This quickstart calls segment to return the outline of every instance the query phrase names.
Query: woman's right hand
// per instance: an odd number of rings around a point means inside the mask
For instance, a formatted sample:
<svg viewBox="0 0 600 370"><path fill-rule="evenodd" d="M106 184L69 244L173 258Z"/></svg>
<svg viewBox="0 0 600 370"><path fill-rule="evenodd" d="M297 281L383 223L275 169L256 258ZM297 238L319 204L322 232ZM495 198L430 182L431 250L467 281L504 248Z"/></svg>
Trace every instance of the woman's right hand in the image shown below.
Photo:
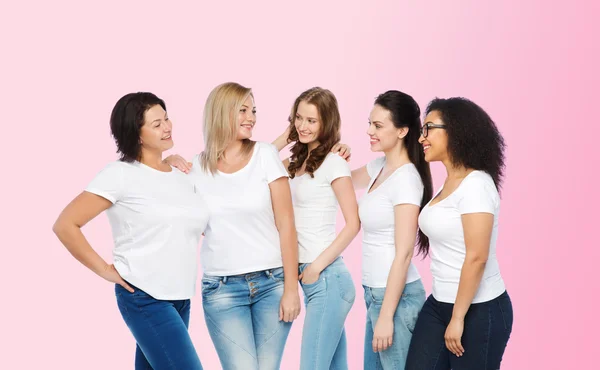
<svg viewBox="0 0 600 370"><path fill-rule="evenodd" d="M350 161L351 153L351 148L346 144L337 143L332 147L331 152L333 153L337 153L344 159L348 162Z"/></svg>
<svg viewBox="0 0 600 370"><path fill-rule="evenodd" d="M134 289L125 282L117 271L113 264L109 264L111 265L107 265L103 272L99 274L101 277L110 282L121 285L122 287L131 293L134 293Z"/></svg>
<svg viewBox="0 0 600 370"><path fill-rule="evenodd" d="M179 155L175 154L169 156L162 161L174 167L187 174L191 170L192 166L192 163L188 162L182 157Z"/></svg>

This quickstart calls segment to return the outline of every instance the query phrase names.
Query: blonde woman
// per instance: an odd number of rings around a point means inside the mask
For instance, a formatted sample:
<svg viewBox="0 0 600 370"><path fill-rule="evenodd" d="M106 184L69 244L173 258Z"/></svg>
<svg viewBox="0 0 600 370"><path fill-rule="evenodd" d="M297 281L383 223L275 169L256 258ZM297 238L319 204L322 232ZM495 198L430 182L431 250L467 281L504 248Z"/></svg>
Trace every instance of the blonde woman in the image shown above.
<svg viewBox="0 0 600 370"><path fill-rule="evenodd" d="M201 250L201 260L204 271L202 282L203 308L208 329L224 369L278 369L292 321L300 314L300 302L298 288L298 248L288 174L272 144L250 141L256 120L254 98L251 90L236 83L226 83L216 87L209 95L204 110L204 129L205 151L193 158L190 174L196 187L205 194L210 216ZM176 166L178 157L169 157L168 161Z"/></svg>

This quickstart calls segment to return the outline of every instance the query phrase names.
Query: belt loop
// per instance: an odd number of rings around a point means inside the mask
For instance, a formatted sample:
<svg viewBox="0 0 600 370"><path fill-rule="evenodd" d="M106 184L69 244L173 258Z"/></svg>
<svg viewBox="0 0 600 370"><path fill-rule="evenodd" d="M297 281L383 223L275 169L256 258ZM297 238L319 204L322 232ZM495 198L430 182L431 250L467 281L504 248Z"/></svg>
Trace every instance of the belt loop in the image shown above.
<svg viewBox="0 0 600 370"><path fill-rule="evenodd" d="M222 280L223 284L226 284L228 279L227 275L226 277L225 275Z"/></svg>
<svg viewBox="0 0 600 370"><path fill-rule="evenodd" d="M269 269L264 271L266 272L265 273L267 277L270 277L272 275L272 271Z"/></svg>

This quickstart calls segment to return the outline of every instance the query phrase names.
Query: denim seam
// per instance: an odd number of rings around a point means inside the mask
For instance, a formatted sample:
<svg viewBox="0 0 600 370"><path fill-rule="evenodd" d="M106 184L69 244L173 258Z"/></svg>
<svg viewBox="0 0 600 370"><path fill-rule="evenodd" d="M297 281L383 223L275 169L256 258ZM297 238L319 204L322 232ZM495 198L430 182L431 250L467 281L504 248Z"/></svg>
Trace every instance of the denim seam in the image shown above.
<svg viewBox="0 0 600 370"><path fill-rule="evenodd" d="M354 303L355 299L356 291L352 300L350 301L344 298L344 286L343 288L341 279L346 278L341 275L344 273L336 273L336 279L338 286L340 297L341 299L347 303L352 305ZM351 281L351 277L349 277L350 279ZM352 284L353 286L353 281Z"/></svg>
<svg viewBox="0 0 600 370"><path fill-rule="evenodd" d="M435 361L433 365L434 365L433 368L436 368L440 358L441 354L444 350L445 346L445 343L443 343L440 349L438 352L437 356L435 357Z"/></svg>
<svg viewBox="0 0 600 370"><path fill-rule="evenodd" d="M497 300L498 307L501 313L502 319L502 320L504 324L505 331L507 331L508 333L509 329L505 318L505 313L499 300Z"/></svg>
<svg viewBox="0 0 600 370"><path fill-rule="evenodd" d="M117 297L117 303L118 307L122 306L127 316L128 319L130 316L129 312L126 305L124 304L119 304L119 300L121 300L123 299L123 295L120 293L116 293Z"/></svg>
<svg viewBox="0 0 600 370"><path fill-rule="evenodd" d="M206 314L206 319L210 321L215 327L220 335L221 335L227 339L243 351L249 354L253 359L258 359L252 355L253 354L249 352L238 344L231 338L224 333L217 324L210 316L211 315Z"/></svg>
<svg viewBox="0 0 600 370"><path fill-rule="evenodd" d="M148 320L148 316L146 312L140 307L138 306L139 310L142 315L146 320L145 321L148 325L154 334L158 339L159 335L155 328L155 326L151 324ZM169 355L167 350L162 341L159 341L161 347L168 361L171 368L174 368L174 364L172 359Z"/></svg>
<svg viewBox="0 0 600 370"><path fill-rule="evenodd" d="M491 307L488 307L488 323L486 339L485 353L484 368L487 369L488 367L489 352L490 340L491 329L492 321L492 316Z"/></svg>
<svg viewBox="0 0 600 370"><path fill-rule="evenodd" d="M317 337L315 341L316 344L317 342L317 348L318 348L321 337L320 327L321 328L322 328L325 315L321 315L321 321L319 324L319 329L317 332ZM323 277L323 281L325 284L325 291L327 297L329 293L328 285L325 277ZM315 354L315 359L314 363L317 364L319 360L318 355L319 355L319 351L318 350L316 356ZM327 305L328 300L326 298L325 303L323 309L324 313L326 311Z"/></svg>
<svg viewBox="0 0 600 370"><path fill-rule="evenodd" d="M256 347L257 351L263 346L280 331L281 327L281 324L276 331L272 333L272 335L267 338L263 343ZM258 353L257 354L258 356Z"/></svg>

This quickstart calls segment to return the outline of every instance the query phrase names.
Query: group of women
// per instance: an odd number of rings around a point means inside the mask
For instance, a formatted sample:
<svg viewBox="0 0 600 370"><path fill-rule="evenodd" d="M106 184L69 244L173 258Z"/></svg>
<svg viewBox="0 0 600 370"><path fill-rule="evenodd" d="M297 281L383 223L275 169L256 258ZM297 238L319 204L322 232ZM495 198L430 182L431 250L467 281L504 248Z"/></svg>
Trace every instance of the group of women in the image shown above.
<svg viewBox="0 0 600 370"><path fill-rule="evenodd" d="M372 151L383 154L351 171L348 162L351 148L340 143L341 120L337 100L329 90L316 87L303 92L294 102L285 132L271 143L251 141L257 113L252 90L234 82L216 86L205 102L203 124L204 150L189 162L176 154L163 159L163 153L173 148L172 127L164 101L151 93L130 93L119 99L111 113L110 126L121 159L108 164L61 213L52 229L73 256L98 275L114 284L118 307L137 344L135 369L203 369L189 334L190 298L194 295L197 276L197 247L202 234L202 302L206 324L223 369L279 369L290 327L301 311L299 284L304 293L306 311L302 335L300 369L348 369L347 342L344 324L355 299L355 286L341 255L362 227L362 282L367 310L363 369L498 369L512 329L512 306L499 270L496 252L500 203L499 191L504 171L504 141L491 117L475 103L463 98L435 99L428 104L423 125L419 106L410 95L392 89L376 97L366 128ZM106 210L114 236L113 264L106 263L89 244L80 228ZM427 299L419 272L412 262L415 246L418 254L431 257L432 293ZM429 163L440 160L448 171L443 187L434 194ZM291 156L281 162L278 151L291 144ZM346 222L336 233L338 205ZM366 190L357 202L355 189Z"/></svg>

